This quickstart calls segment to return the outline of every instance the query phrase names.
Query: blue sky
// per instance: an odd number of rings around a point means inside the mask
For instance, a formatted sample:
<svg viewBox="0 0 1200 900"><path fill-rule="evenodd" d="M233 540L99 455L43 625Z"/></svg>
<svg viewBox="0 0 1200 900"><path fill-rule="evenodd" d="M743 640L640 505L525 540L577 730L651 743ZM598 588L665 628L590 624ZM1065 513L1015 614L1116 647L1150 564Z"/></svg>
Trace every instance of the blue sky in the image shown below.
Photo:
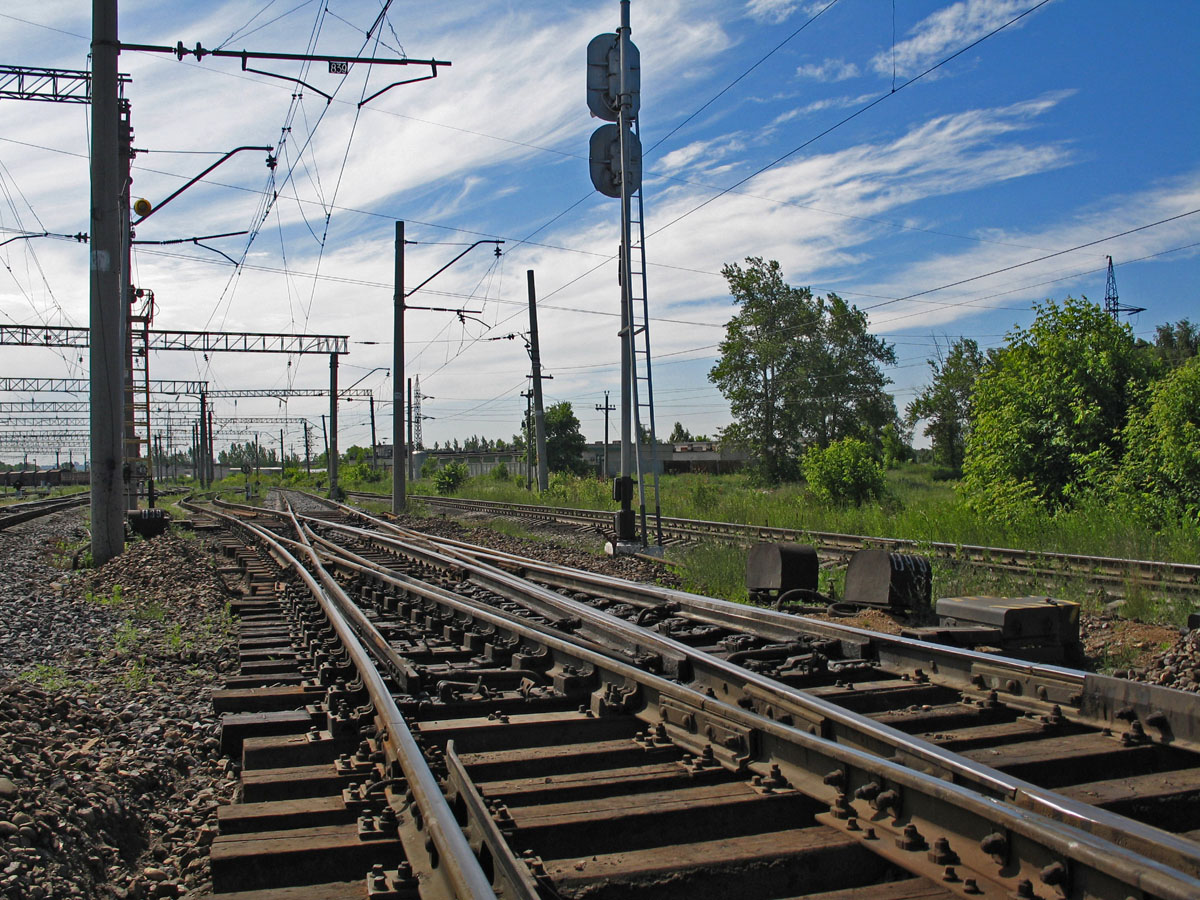
<svg viewBox="0 0 1200 900"><path fill-rule="evenodd" d="M779 259L790 283L838 293L869 312L873 330L895 344L899 363L889 372L901 411L927 376L935 344L966 335L989 347L1032 319L1031 303L1072 294L1103 300L1106 254L1113 255L1122 302L1148 309L1128 321L1147 338L1158 323L1198 317L1200 211L1200 66L1195 49L1200 7L1195 3L1053 0L908 86L905 82L1036 5L1036 0L844 0L634 1L632 36L641 49L648 276L659 423L711 434L729 422L728 406L705 378L733 308L719 269L751 255ZM391 396L390 363L393 222L408 222L407 284L413 287L475 239L505 240L500 260L481 246L409 302L481 310L465 321L440 311L408 314L408 371L422 379L426 444L475 434L509 438L520 425L528 362L520 341L490 340L526 330L526 269L536 272L547 401L570 400L590 440L601 437L603 391L617 395L617 202L592 191L586 165L587 139L596 125L584 102L584 49L592 35L615 28L620 8L613 2L395 3L381 28L377 55L451 60L435 80L397 88L356 111L357 101L395 72L357 66L344 81L315 68L305 78L335 100L240 69L238 61L123 52L135 132L134 195L160 200L229 148L245 144L282 145L273 180L259 152L241 154L141 226L138 239L159 241L259 227L254 235L209 242L245 265L189 244L138 248L134 283L156 291L158 328L349 334L352 342L340 379ZM380 10L379 0L176 3L123 1L120 35L126 42L354 55ZM87 228L87 116L81 106L0 102L0 240L25 230L71 234ZM0 246L0 320L87 324L86 250L71 242L43 238ZM90 30L87 3L48 0L0 12L4 64L85 68ZM152 378L206 378L215 388L320 387L328 382L325 359L159 353L151 360ZM4 347L0 375L80 375L75 355ZM343 412L342 445L369 441L366 410L352 403ZM218 416L279 416L284 408L270 400L219 403ZM286 414L318 420L321 401L292 400ZM390 406L381 406L379 430L390 433ZM271 71L296 76L296 63L279 63Z"/></svg>

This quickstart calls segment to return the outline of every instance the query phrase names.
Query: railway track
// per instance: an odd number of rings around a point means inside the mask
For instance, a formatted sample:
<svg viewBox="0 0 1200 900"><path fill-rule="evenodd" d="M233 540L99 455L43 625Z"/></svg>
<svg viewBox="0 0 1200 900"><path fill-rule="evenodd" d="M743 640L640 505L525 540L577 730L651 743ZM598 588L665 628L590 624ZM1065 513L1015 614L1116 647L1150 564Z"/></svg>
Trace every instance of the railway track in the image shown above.
<svg viewBox="0 0 1200 900"><path fill-rule="evenodd" d="M1133 585L1178 595L1200 595L1200 564L1118 558L888 538L665 517L661 520L664 539L670 542L719 540L749 543L760 541L806 543L815 546L824 559L844 561L857 550L869 547L904 553L916 553L979 567L1013 578L1026 577L1080 579L1103 588L1114 596L1123 596ZM593 528L609 533L612 525L612 512L572 508L566 509L422 495L421 501L436 509L481 512ZM379 495L362 492L348 492L356 500L380 499Z"/></svg>
<svg viewBox="0 0 1200 900"><path fill-rule="evenodd" d="M60 511L85 505L89 502L89 494L84 492L73 496L31 501L0 506L0 530L24 522Z"/></svg>
<svg viewBox="0 0 1200 900"><path fill-rule="evenodd" d="M1128 766L1194 778L1195 710L1176 711L1163 688L1128 700L1134 714L1093 707L1116 687L1070 672L910 642L872 644L870 634L828 625L809 633L788 615L737 624L732 606L672 592L638 595L634 586L563 581L573 572L450 542L434 542L315 500L294 500L300 511L272 512L226 505L224 546L243 582L242 672L213 701L226 712L223 741L242 756L245 803L225 809L211 856L217 893L256 889L299 898L363 897L363 872L370 897L691 897L951 898L1196 897L1199 849L1185 828L1174 835L1052 790L1069 758L1075 775ZM1172 741L1140 724L1155 718L1143 705L1166 706ZM1007 767L987 767L970 750L1003 754ZM1182 799L1158 792L1160 812ZM1050 788L1022 779L1040 772Z"/></svg>

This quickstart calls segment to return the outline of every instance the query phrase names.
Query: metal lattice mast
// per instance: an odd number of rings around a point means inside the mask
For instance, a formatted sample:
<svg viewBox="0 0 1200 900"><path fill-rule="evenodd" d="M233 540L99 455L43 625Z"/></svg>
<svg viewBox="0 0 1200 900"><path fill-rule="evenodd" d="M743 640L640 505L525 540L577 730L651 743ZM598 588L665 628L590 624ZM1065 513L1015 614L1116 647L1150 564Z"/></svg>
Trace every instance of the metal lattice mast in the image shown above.
<svg viewBox="0 0 1200 900"><path fill-rule="evenodd" d="M419 450L423 448L421 403L422 397L420 385L419 376L414 376L414 385L412 407L411 414L413 418L413 450Z"/></svg>
<svg viewBox="0 0 1200 900"><path fill-rule="evenodd" d="M1112 257L1108 255L1107 260L1107 274L1104 305L1105 312L1114 318L1118 318L1119 314L1119 300L1118 296Z"/></svg>
<svg viewBox="0 0 1200 900"><path fill-rule="evenodd" d="M1105 313L1118 320L1121 314L1132 315L1144 311L1146 308L1122 305L1119 300L1112 257L1107 256L1107 273L1104 306Z"/></svg>

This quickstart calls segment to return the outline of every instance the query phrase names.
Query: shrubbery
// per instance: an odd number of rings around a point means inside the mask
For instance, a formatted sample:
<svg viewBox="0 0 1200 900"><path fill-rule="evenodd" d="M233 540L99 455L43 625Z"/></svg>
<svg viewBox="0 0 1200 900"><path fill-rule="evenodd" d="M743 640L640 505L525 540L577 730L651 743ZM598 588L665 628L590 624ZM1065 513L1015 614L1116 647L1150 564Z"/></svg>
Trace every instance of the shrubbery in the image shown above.
<svg viewBox="0 0 1200 900"><path fill-rule="evenodd" d="M466 464L454 462L441 467L434 473L433 478L436 492L440 495L449 495L458 489L469 478L469 472Z"/></svg>
<svg viewBox="0 0 1200 900"><path fill-rule="evenodd" d="M859 505L869 500L881 498L885 491L884 471L868 444L856 438L844 438L833 442L826 448L810 447L803 457L802 466L810 491L821 500L831 503Z"/></svg>
<svg viewBox="0 0 1200 900"><path fill-rule="evenodd" d="M1200 357L1194 357L1153 384L1143 405L1132 410L1123 432L1125 455L1117 481L1120 490L1147 520L1157 523L1182 515L1194 521L1200 518Z"/></svg>
<svg viewBox="0 0 1200 900"><path fill-rule="evenodd" d="M1089 301L1069 298L1060 306L1052 302L1037 306L1037 317L1029 329L1014 329L1006 346L993 352L976 382L972 405L973 417L963 470L963 490L972 507L986 516L1004 521L1025 515L1030 504L1049 512L1068 507L1108 481L1123 452L1122 428L1131 404L1153 375L1154 361L1135 345L1131 331Z"/></svg>

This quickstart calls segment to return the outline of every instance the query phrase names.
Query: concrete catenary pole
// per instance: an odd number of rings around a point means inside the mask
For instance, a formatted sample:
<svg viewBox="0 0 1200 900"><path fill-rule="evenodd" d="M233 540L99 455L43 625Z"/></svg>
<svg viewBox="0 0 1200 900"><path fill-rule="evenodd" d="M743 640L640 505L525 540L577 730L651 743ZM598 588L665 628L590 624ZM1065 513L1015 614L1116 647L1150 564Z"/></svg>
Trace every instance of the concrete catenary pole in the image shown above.
<svg viewBox="0 0 1200 900"><path fill-rule="evenodd" d="M530 336L530 353L532 369L534 414L537 460L537 478L539 491L546 491L548 487L548 465L539 342L536 308L535 274L533 270L527 270L527 276Z"/></svg>
<svg viewBox="0 0 1200 900"><path fill-rule="evenodd" d="M393 414L392 418L393 470L392 513L399 514L404 511L406 504L406 473L407 448L404 430L405 417L404 325L405 297L404 288L404 242L405 226L403 220L395 223L394 320L393 365Z"/></svg>
<svg viewBox="0 0 1200 900"><path fill-rule="evenodd" d="M330 396L329 453L327 461L329 477L329 496L333 499L338 499L338 445L337 441L338 425L338 404L337 400L338 386L338 353L330 353Z"/></svg>
<svg viewBox="0 0 1200 900"><path fill-rule="evenodd" d="M94 564L98 566L124 551L123 441L124 404L123 379L125 314L121 307L121 283L129 274L122 271L123 224L119 137L118 28L117 0L93 0L92 72L91 241L89 292L90 302L90 355L91 549Z"/></svg>

